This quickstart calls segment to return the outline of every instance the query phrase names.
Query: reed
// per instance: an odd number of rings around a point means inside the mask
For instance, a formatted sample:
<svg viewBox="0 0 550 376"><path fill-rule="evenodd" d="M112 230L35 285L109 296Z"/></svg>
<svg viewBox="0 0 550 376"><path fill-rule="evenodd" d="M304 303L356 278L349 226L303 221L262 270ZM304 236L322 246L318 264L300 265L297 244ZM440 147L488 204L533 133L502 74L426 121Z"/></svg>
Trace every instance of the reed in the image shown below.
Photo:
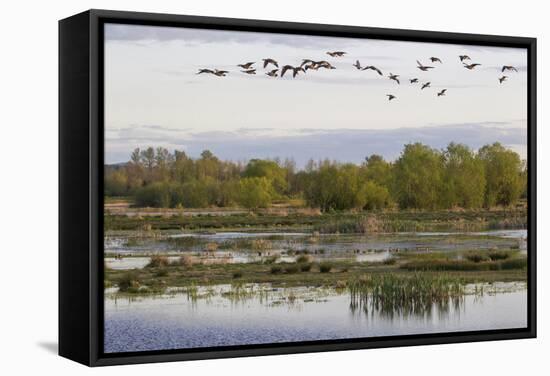
<svg viewBox="0 0 550 376"><path fill-rule="evenodd" d="M442 274L430 275L415 273L411 276L402 276L389 274L380 274L366 275L359 278L350 279L347 284L350 297L350 308L352 312L361 311L365 313L376 312L389 316L399 315L403 316L431 314L433 308L437 306L442 311L448 310L450 304L459 306L465 294L465 284L461 279L452 277Z"/></svg>

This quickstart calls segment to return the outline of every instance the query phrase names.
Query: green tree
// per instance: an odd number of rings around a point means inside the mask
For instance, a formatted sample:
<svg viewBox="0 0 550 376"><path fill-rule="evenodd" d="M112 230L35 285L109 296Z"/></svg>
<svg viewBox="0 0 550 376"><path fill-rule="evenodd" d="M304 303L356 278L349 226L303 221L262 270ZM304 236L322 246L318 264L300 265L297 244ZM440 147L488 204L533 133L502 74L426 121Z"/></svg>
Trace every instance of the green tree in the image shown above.
<svg viewBox="0 0 550 376"><path fill-rule="evenodd" d="M335 200L338 194L337 180L338 170L337 165L327 160L320 163L320 165L316 170L312 169L309 176L305 193L306 200L311 207L318 207L323 211L328 211L332 209L336 209Z"/></svg>
<svg viewBox="0 0 550 376"><path fill-rule="evenodd" d="M345 164L338 167L335 179L336 184L333 201L334 201L333 207L338 210L359 209L363 208L366 203L366 197L361 190L363 183L360 176L360 171L359 167L353 164Z"/></svg>
<svg viewBox="0 0 550 376"><path fill-rule="evenodd" d="M485 174L483 163L474 153L471 149L462 144L450 143L443 153L444 163L444 170L442 182L442 189L441 198L442 206L449 208L453 207L474 208L483 207L486 183Z"/></svg>
<svg viewBox="0 0 550 376"><path fill-rule="evenodd" d="M264 177L269 180L274 192L280 195L286 194L288 190L287 171L274 161L257 159L252 159L247 165L244 171L243 175L245 178L260 177Z"/></svg>
<svg viewBox="0 0 550 376"><path fill-rule="evenodd" d="M521 177L522 170L522 166L519 154L507 149L499 143L493 143L495 144L483 146L478 153L480 158L484 163L486 179L485 204L488 208L495 205L510 205L516 202L520 197L523 185Z"/></svg>
<svg viewBox="0 0 550 376"><path fill-rule="evenodd" d="M171 196L170 187L167 183L159 182L155 182L140 188L136 191L135 198L135 202L137 206L142 207L170 207L171 201Z"/></svg>
<svg viewBox="0 0 550 376"><path fill-rule="evenodd" d="M362 187L360 193L364 199L365 203L364 208L368 210L374 210L386 208L390 202L390 194L387 188L379 185L372 181L367 181Z"/></svg>
<svg viewBox="0 0 550 376"><path fill-rule="evenodd" d="M239 203L246 208L254 209L262 207L267 207L271 202L271 197L270 193L271 189L271 183L266 177L253 177L249 178L241 178L239 185Z"/></svg>
<svg viewBox="0 0 550 376"><path fill-rule="evenodd" d="M365 159L365 166L366 170L365 174L367 179L375 183L380 186L388 187L391 185L392 175L392 168L391 164L385 161L382 156L374 154Z"/></svg>
<svg viewBox="0 0 550 376"><path fill-rule="evenodd" d="M122 196L127 194L128 186L128 177L124 169L117 169L115 170L106 172L104 179L104 189L105 195L110 196Z"/></svg>
<svg viewBox="0 0 550 376"><path fill-rule="evenodd" d="M441 153L427 146L419 143L405 145L403 152L395 163L394 168L394 175L393 188L397 202L401 208L433 209L439 206L443 166Z"/></svg>

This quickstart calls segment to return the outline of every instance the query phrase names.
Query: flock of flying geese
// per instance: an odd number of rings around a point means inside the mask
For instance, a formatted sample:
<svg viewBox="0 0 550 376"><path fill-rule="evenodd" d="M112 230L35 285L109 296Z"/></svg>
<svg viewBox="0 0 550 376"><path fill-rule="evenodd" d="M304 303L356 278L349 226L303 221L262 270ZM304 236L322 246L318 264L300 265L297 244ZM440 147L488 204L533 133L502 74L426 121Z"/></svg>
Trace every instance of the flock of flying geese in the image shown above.
<svg viewBox="0 0 550 376"><path fill-rule="evenodd" d="M280 68L278 62L270 57L263 60L263 69L268 70L265 74L271 77L284 77L285 73L290 72L294 78L301 73L307 73L308 70L330 69L337 69L331 63L325 60L316 61L309 59L303 59L300 66L284 65ZM231 72L225 70L201 68L196 74L211 74L220 77L224 77ZM458 55L459 59L465 69L472 70L481 65L480 63L470 63L471 59L468 55ZM257 69L253 67L256 62L249 62L236 65L241 68L242 73L250 75L256 75ZM371 70L383 77L383 72L377 67L372 65L362 66L358 59L353 65L358 70L364 71ZM340 51L330 51L325 53L333 58L343 57L348 52ZM436 67L423 64L417 60L417 68L421 71L425 72ZM400 85L400 75L394 74L390 72L386 77ZM519 72L514 66L508 65L504 65L501 69L502 73L509 71ZM431 63L443 64L442 60L437 57L430 57ZM431 82L428 81L421 83L421 91L430 87ZM437 93L437 97L445 96L448 89L443 89ZM503 74L498 80L501 85L509 77ZM418 77L409 79L410 84L416 84L420 83ZM386 94L389 101L397 98L394 94Z"/></svg>

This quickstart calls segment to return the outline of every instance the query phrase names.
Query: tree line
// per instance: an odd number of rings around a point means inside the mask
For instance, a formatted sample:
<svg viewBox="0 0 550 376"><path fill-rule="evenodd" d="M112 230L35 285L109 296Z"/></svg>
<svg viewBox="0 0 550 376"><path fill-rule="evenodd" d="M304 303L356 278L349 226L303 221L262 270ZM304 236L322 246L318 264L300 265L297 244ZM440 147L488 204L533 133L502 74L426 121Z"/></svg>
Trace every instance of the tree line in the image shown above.
<svg viewBox="0 0 550 376"><path fill-rule="evenodd" d="M182 151L171 153L165 148L134 149L130 157L130 161L121 165L105 165L104 192L106 196L130 196L137 206L196 208L216 206L221 207L240 206L250 208L268 207L272 202L294 198L304 199L309 207L319 208L324 212L334 210L370 210L396 206L402 209L427 209L476 208L512 205L527 194L527 166L515 152L498 143L486 145L476 151L463 144L451 143L442 151L420 143L406 144L398 159L390 163L378 155L371 155L361 164L345 163L329 160L309 161L303 169L297 169L293 159L253 159L247 162L222 161L207 149L195 160Z"/></svg>

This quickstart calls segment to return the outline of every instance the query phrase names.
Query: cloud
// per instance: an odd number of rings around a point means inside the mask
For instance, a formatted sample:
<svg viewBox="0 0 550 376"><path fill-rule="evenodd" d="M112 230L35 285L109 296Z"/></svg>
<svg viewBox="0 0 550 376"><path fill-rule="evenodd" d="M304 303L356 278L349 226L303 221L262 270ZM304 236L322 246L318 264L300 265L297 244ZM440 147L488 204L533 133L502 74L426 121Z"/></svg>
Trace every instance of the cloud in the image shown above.
<svg viewBox="0 0 550 376"><path fill-rule="evenodd" d="M111 163L126 161L132 149L136 147L163 146L171 150L182 149L192 156L198 156L202 150L209 149L221 158L231 160L247 160L254 158L293 157L299 166L303 166L311 158L315 160L325 158L358 163L370 154L380 154L389 160L395 160L406 143L421 142L437 149L445 148L451 141L465 144L474 149L493 142L500 142L522 153L525 159L527 134L526 128L512 127L506 122L479 122L384 130L328 129L295 129L290 132L272 128L255 129L243 128L230 131L216 131L202 132L194 130L180 130L158 126L135 126L108 132L106 138L106 162Z"/></svg>
<svg viewBox="0 0 550 376"><path fill-rule="evenodd" d="M141 45L148 45L146 43L180 41L190 45L195 45L211 43L260 43L312 49L321 48L329 49L338 48L350 48L358 44L359 40L350 38L328 37L277 33L218 30L144 25L132 25L109 23L105 25L104 36L106 41L117 42L129 42ZM360 42L364 43L365 39Z"/></svg>

